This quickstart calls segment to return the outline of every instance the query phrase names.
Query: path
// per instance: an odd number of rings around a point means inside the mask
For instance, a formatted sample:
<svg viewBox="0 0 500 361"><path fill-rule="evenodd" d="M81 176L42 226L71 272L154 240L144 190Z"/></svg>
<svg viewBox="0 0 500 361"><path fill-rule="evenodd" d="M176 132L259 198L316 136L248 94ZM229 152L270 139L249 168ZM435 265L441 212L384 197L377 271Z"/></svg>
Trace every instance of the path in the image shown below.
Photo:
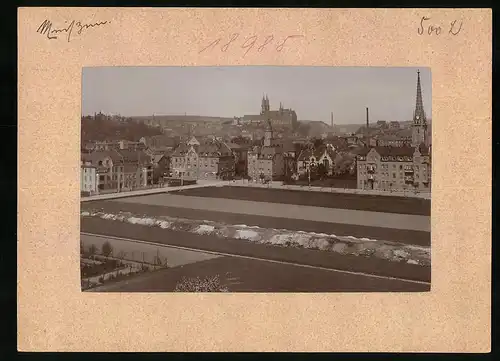
<svg viewBox="0 0 500 361"><path fill-rule="evenodd" d="M222 181L207 181L199 180L197 184L191 185L182 186L174 187L162 187L147 189L132 191L128 191L116 193L112 193L102 194L85 197L81 197L81 202L86 202L98 200L116 199L120 198L154 194L165 193L181 190L188 189L194 189L199 188L217 186L226 183Z"/></svg>

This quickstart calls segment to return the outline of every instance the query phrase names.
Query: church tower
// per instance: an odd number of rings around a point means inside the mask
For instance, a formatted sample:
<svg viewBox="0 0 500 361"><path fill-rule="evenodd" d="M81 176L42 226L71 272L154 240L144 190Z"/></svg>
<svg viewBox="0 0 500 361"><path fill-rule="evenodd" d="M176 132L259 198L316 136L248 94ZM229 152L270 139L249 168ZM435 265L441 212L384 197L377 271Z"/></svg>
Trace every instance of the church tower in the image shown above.
<svg viewBox="0 0 500 361"><path fill-rule="evenodd" d="M416 105L415 110L413 115L412 134L412 147L418 147L422 143L427 144L427 122L425 113L423 105L420 76L420 71L417 71L417 86Z"/></svg>
<svg viewBox="0 0 500 361"><path fill-rule="evenodd" d="M271 123L269 119L268 118L265 131L264 142L264 146L266 147L270 147L272 143L273 135L273 133Z"/></svg>
<svg viewBox="0 0 500 361"><path fill-rule="evenodd" d="M262 99L261 106L261 115L264 115L266 112L267 107L265 95L264 97L264 94Z"/></svg>

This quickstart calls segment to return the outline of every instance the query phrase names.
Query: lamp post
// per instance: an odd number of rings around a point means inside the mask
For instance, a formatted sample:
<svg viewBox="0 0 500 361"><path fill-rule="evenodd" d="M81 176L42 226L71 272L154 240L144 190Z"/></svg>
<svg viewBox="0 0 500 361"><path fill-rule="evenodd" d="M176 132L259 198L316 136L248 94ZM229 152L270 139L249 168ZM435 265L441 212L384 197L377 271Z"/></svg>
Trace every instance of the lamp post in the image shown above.
<svg viewBox="0 0 500 361"><path fill-rule="evenodd" d="M308 185L310 188L311 178L311 166L309 162L308 164Z"/></svg>

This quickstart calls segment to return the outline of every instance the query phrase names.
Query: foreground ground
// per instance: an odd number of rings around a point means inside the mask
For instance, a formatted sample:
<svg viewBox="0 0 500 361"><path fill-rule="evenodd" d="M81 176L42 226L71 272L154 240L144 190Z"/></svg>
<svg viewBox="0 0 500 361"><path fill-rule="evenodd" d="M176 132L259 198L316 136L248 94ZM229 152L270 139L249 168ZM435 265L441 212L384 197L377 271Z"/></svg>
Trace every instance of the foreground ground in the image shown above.
<svg viewBox="0 0 500 361"><path fill-rule="evenodd" d="M229 291L255 292L284 291L306 292L315 291L424 291L430 289L430 264L425 259L425 251L430 245L430 202L420 199L342 194L321 194L305 192L233 187L212 187L179 192L82 203L81 231L82 241L98 243L105 239L131 253L150 247L165 253L171 262L169 269L142 275L111 285L104 285L94 291L172 291L181 276L200 277L217 275L228 284ZM399 251L408 254L390 261L378 253L396 252L397 244L402 245ZM424 247L423 260L414 259L407 251L414 246ZM269 240L274 244L281 231L286 233L287 241L277 246L269 244ZM259 234L260 238L234 239L242 232ZM357 250L353 254L338 250L338 245ZM365 243L369 249L359 252L357 247ZM351 247L342 237L353 240ZM305 232L310 232L315 236L306 236ZM185 259L195 260L185 263ZM231 227L238 230L230 232ZM193 228L193 222L199 226Z"/></svg>
<svg viewBox="0 0 500 361"><path fill-rule="evenodd" d="M424 272L416 266L396 264L379 267L374 263L366 259L359 259L354 271L349 271L345 260L333 257L324 257L318 252L309 252L302 250L280 254L278 252L270 253L260 247L242 250L237 254L231 255L181 249L160 244L153 234L146 237L148 241L158 242L158 245L146 244L130 238L122 239L111 237L83 234L82 238L84 242L108 241L116 248L122 246L130 252L133 248L138 255L144 249L146 253L150 250L149 257L158 252L169 260L169 268L139 275L130 279L103 285L90 291L97 292L173 292L176 285L185 278L218 276L229 292L364 292L421 292L430 290L430 282L418 280L428 278L428 268ZM168 239L163 238L163 242L170 243L170 240L180 237L191 237L170 232ZM408 276L408 279L388 276L395 273ZM298 263L294 261L302 259L306 262ZM190 239L193 243L202 239Z"/></svg>

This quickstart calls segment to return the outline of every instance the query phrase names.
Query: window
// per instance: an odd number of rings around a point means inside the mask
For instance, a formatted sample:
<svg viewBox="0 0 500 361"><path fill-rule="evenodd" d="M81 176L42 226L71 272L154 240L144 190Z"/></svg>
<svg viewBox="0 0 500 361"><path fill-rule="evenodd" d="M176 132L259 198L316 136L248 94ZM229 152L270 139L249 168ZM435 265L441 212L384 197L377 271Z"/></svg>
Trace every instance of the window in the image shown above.
<svg viewBox="0 0 500 361"><path fill-rule="evenodd" d="M393 164L393 168L396 168L396 166L397 165Z"/></svg>
<svg viewBox="0 0 500 361"><path fill-rule="evenodd" d="M393 178L396 178L396 173L393 173Z"/></svg>
<svg viewBox="0 0 500 361"><path fill-rule="evenodd" d="M402 164L401 166L400 164L400 170L404 169L403 168Z"/></svg>

